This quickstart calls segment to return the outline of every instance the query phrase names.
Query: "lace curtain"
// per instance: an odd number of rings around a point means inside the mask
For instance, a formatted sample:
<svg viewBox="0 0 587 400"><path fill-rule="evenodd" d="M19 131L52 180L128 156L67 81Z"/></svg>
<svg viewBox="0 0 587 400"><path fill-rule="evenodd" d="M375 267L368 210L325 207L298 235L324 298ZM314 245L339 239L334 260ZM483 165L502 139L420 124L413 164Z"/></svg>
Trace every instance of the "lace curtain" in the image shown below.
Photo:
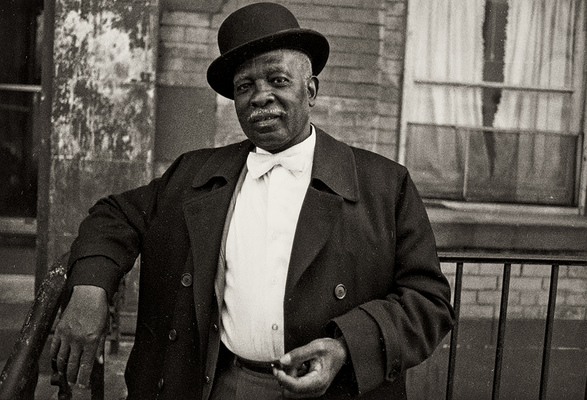
<svg viewBox="0 0 587 400"><path fill-rule="evenodd" d="M479 82L482 78L483 56L483 43L481 27L483 23L485 0L410 0L409 5L409 24L412 37L410 42L414 49L414 77L437 81ZM431 128L430 126L412 125L407 138L406 162L419 187L425 189L423 194L461 193L463 185L467 139L465 133L443 128ZM427 124L477 126L482 124L481 101L481 92L479 88L415 84L408 100L410 105L406 110L410 122Z"/></svg>
<svg viewBox="0 0 587 400"><path fill-rule="evenodd" d="M405 161L424 196L446 198L463 198L475 201L498 201L570 205L574 197L578 136L580 129L583 53L583 0L508 0L503 85L524 86L542 88L571 88L572 92L551 92L502 89L492 127L513 130L509 133L478 130L455 129L451 127L483 127L482 89L462 86L413 84L408 91L405 112L409 122L407 131ZM483 82L483 28L486 0L410 0L409 7L410 47L414 45L411 76L434 81Z"/></svg>
<svg viewBox="0 0 587 400"><path fill-rule="evenodd" d="M508 0L509 7L508 14L504 76L504 84L546 88L573 88L575 96L568 92L541 92L504 90L495 117L494 126L498 128L518 129L523 132L518 137L507 135L499 139L496 165L502 167L495 172L494 181L505 183L502 188L509 191L509 197L518 202L550 204L568 204L573 198L578 140L580 107L580 96L583 62L579 55L584 47L581 35L575 33L582 31L583 0ZM539 133L541 130L564 134Z"/></svg>

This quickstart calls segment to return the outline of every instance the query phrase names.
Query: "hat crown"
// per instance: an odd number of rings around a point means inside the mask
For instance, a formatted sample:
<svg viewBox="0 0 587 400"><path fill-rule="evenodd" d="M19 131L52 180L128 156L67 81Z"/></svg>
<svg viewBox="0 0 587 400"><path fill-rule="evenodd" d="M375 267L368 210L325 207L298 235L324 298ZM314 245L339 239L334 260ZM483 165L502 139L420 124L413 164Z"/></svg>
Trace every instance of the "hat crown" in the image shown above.
<svg viewBox="0 0 587 400"><path fill-rule="evenodd" d="M298 22L294 15L286 8L278 4L272 3L255 3L237 10L226 19L219 28L218 37L218 45L221 55L237 47L264 37L267 37L279 32L292 29L299 29L300 27Z"/></svg>

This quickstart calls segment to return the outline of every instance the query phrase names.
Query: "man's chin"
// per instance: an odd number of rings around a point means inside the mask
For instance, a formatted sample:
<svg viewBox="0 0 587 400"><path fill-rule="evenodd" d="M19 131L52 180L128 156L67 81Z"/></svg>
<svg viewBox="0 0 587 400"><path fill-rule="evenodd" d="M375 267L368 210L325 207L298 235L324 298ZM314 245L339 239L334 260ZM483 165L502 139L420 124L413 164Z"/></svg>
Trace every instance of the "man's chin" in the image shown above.
<svg viewBox="0 0 587 400"><path fill-rule="evenodd" d="M287 133L283 130L282 126L276 125L249 125L247 131L245 131L248 137L252 139L257 137L258 138L265 141L271 141L269 142L279 141L279 138L283 138L287 136Z"/></svg>
<svg viewBox="0 0 587 400"><path fill-rule="evenodd" d="M283 140L280 136L274 135L275 132L264 133L256 132L254 136L249 136L249 138L256 146L261 148L272 153L275 153L280 151L287 147L287 141Z"/></svg>

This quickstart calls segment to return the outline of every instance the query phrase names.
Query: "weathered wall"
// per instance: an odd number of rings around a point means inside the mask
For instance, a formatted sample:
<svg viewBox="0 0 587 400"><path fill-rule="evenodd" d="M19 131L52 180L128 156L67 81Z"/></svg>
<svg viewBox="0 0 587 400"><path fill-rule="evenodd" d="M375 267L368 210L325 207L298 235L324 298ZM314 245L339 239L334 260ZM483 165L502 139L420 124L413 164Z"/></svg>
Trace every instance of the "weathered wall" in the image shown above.
<svg viewBox="0 0 587 400"><path fill-rule="evenodd" d="M51 164L48 205L49 235L48 259L52 260L66 251L76 234L79 223L91 205L99 198L109 193L123 191L151 178L153 145L155 52L157 21L157 0L132 1L108 0L58 0L55 4L54 66L53 99L51 114Z"/></svg>

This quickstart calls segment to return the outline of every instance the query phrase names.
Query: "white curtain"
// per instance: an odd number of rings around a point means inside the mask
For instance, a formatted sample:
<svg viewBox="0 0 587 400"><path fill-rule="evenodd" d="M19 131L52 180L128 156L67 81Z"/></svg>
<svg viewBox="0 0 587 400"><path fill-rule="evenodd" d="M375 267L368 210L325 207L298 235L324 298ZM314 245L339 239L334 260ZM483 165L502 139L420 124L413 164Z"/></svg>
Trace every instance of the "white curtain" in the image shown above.
<svg viewBox="0 0 587 400"><path fill-rule="evenodd" d="M483 55L482 29L484 14L485 0L409 0L409 9L410 45L414 48L411 73L414 79L422 79L439 81L478 82L482 81ZM443 186L445 191L453 189L458 192L462 191L466 137L464 133L448 129L418 128L417 125L409 128L406 143L406 162L411 170L415 180L420 182L423 189L429 189L435 186ZM408 121L418 123L443 124L467 126L482 126L482 109L481 90L477 88L440 86L421 84L414 84L409 96Z"/></svg>
<svg viewBox="0 0 587 400"><path fill-rule="evenodd" d="M576 94L504 90L494 121L494 127L525 130L565 132L579 132L578 118L572 118L572 113L580 111L581 60L572 57L581 53L584 45L578 32L582 32L582 26L583 0L508 0L508 23L506 29L506 40L504 84L546 88L576 87ZM575 137L526 133L519 136L496 136L497 147L496 180L509 181L516 201L544 203L563 203L571 198L574 183Z"/></svg>

